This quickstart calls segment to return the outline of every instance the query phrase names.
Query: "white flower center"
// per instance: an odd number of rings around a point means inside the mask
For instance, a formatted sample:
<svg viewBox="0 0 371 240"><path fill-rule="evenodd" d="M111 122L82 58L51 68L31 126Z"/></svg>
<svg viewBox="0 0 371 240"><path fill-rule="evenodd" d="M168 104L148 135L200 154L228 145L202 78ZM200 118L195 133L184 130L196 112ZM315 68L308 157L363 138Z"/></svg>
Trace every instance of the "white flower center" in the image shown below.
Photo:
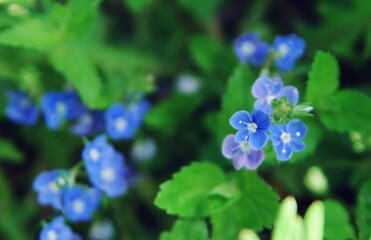
<svg viewBox="0 0 371 240"><path fill-rule="evenodd" d="M55 193L59 191L57 184L53 181L54 182L50 182L48 185L48 189L52 192Z"/></svg>
<svg viewBox="0 0 371 240"><path fill-rule="evenodd" d="M64 103L62 102L57 102L55 106L56 106L56 109L58 113L63 114L66 112L66 107Z"/></svg>
<svg viewBox="0 0 371 240"><path fill-rule="evenodd" d="M281 43L278 47L278 53L281 58L285 57L287 55L289 51L289 46L288 48L287 44Z"/></svg>
<svg viewBox="0 0 371 240"><path fill-rule="evenodd" d="M286 132L283 132L280 137L280 138L284 144L290 143L291 141L291 134Z"/></svg>
<svg viewBox="0 0 371 240"><path fill-rule="evenodd" d="M271 103L275 98L276 100L276 96L274 95L268 95L266 98L266 99L269 105L270 103L271 105Z"/></svg>
<svg viewBox="0 0 371 240"><path fill-rule="evenodd" d="M177 84L176 86L178 91L183 93L190 94L194 93L198 91L200 87L199 81L192 76L188 75L183 75L177 80Z"/></svg>
<svg viewBox="0 0 371 240"><path fill-rule="evenodd" d="M115 178L115 174L114 170L110 167L106 167L102 169L100 173L100 177L106 182L112 182Z"/></svg>
<svg viewBox="0 0 371 240"><path fill-rule="evenodd" d="M255 133L258 127L256 123L248 123L247 126L248 130L253 133Z"/></svg>
<svg viewBox="0 0 371 240"><path fill-rule="evenodd" d="M248 142L243 142L239 144L240 149L244 152L246 152L250 150L250 147Z"/></svg>
<svg viewBox="0 0 371 240"><path fill-rule="evenodd" d="M250 42L247 42L243 44L241 48L243 53L246 55L250 56L251 55L254 53L256 49L255 45Z"/></svg>
<svg viewBox="0 0 371 240"><path fill-rule="evenodd" d="M100 154L98 150L94 148L93 148L89 151L89 155L92 161L95 162L99 160L100 156Z"/></svg>
<svg viewBox="0 0 371 240"><path fill-rule="evenodd" d="M115 127L117 131L121 132L125 131L128 126L128 124L125 118L121 117L120 117L116 119L114 125L115 123Z"/></svg>
<svg viewBox="0 0 371 240"><path fill-rule="evenodd" d="M47 232L47 240L57 240L58 236L56 232L53 230L51 230Z"/></svg>
<svg viewBox="0 0 371 240"><path fill-rule="evenodd" d="M74 212L77 214L81 214L85 209L85 205L84 201L80 200L82 199L77 199L75 200L74 200L72 205L73 205L72 207Z"/></svg>

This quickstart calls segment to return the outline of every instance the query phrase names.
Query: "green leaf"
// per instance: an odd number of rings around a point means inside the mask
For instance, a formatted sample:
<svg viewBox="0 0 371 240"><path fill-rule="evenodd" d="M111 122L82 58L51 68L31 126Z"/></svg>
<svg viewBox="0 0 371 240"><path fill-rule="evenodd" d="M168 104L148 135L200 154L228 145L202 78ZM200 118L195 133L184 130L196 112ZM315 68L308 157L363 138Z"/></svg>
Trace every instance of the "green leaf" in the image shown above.
<svg viewBox="0 0 371 240"><path fill-rule="evenodd" d="M225 93L222 100L222 108L221 112L217 116L217 120L218 126L217 128L218 138L221 143L225 136L233 131L233 128L229 124L229 120L232 115L237 111L242 110L246 110L251 112L255 100L251 93L252 85L256 79L256 75L251 71L247 65L241 63L234 71L232 75L228 80L228 85Z"/></svg>
<svg viewBox="0 0 371 240"><path fill-rule="evenodd" d="M21 162L23 159L23 155L21 151L11 142L7 140L3 139L0 139L0 159L12 162Z"/></svg>
<svg viewBox="0 0 371 240"><path fill-rule="evenodd" d="M340 132L348 132L352 130L362 132L371 132L371 125L369 124L369 120L371 117L371 98L355 90L344 90L336 93L332 99L328 99L331 103L332 108L327 109L320 113L320 119L322 122L328 129L333 130Z"/></svg>
<svg viewBox="0 0 371 240"><path fill-rule="evenodd" d="M221 4L223 0L210 0L206 1L190 0L178 0L178 3L184 8L190 11L195 17L206 20L207 19L212 17L215 15L216 11Z"/></svg>
<svg viewBox="0 0 371 240"><path fill-rule="evenodd" d="M51 62L55 69L61 73L65 78L75 86L84 103L89 107L94 108L101 107L101 103L99 100L102 89L102 83L97 71L93 63L87 54L81 50L77 48L68 47L64 47L52 51L49 56Z"/></svg>
<svg viewBox="0 0 371 240"><path fill-rule="evenodd" d="M139 12L149 6L153 1L154 0L124 0L124 1L128 7L129 7L132 12Z"/></svg>
<svg viewBox="0 0 371 240"><path fill-rule="evenodd" d="M22 47L38 49L42 49L42 50L51 48L55 46L60 42L61 38L61 30L49 23L47 19L36 18L24 21L16 25L11 28L4 30L0 32L0 44L8 45L18 47Z"/></svg>
<svg viewBox="0 0 371 240"><path fill-rule="evenodd" d="M350 223L350 219L346 209L338 202L333 200L324 200L325 213L325 217L324 234L325 239L332 240L355 239L355 232Z"/></svg>
<svg viewBox="0 0 371 240"><path fill-rule="evenodd" d="M328 96L334 93L338 89L339 85L339 67L335 58L331 54L320 51L317 51L314 61L312 64L311 70L309 73L309 80L307 84L306 99L308 101L315 103L315 104L320 103ZM315 110L316 109L321 106L314 105Z"/></svg>
<svg viewBox="0 0 371 240"><path fill-rule="evenodd" d="M314 201L309 207L306 212L304 217L305 221L307 240L321 240L323 239L324 231L325 212L324 205L321 201Z"/></svg>
<svg viewBox="0 0 371 240"><path fill-rule="evenodd" d="M278 205L279 196L273 191L271 187L262 180L255 172L244 170L232 174L232 178L235 182L241 193L241 197L230 206L223 211L216 213L211 216L211 220L213 228L213 239L237 239L239 231L243 228L249 228L255 231L260 231L265 227L270 228L274 221L279 204Z"/></svg>
<svg viewBox="0 0 371 240"><path fill-rule="evenodd" d="M239 192L236 190L225 192L222 191L227 181L227 177L223 171L217 166L208 162L197 162L185 167L184 167L177 173L173 175L173 179L167 181L160 186L160 191L157 195L155 201L155 205L160 208L165 210L169 214L176 214L183 217L204 217L221 210L229 205L239 197Z"/></svg>
<svg viewBox="0 0 371 240"><path fill-rule="evenodd" d="M196 219L180 219L175 222L175 223L171 231L169 232L163 232L160 237L161 240L207 240L208 238L208 233L207 226L204 220Z"/></svg>
<svg viewBox="0 0 371 240"><path fill-rule="evenodd" d="M289 196L284 199L280 205L277 216L276 221L275 219L274 229L272 233L272 240L278 240L287 238L288 239L292 239L295 233L296 233L296 229L294 229L298 226L296 225L297 213L297 205L296 201L293 197Z"/></svg>
<svg viewBox="0 0 371 240"><path fill-rule="evenodd" d="M357 223L359 231L359 238L360 240L364 240L368 239L371 235L371 180L369 180L363 184L359 192L357 197L356 218Z"/></svg>

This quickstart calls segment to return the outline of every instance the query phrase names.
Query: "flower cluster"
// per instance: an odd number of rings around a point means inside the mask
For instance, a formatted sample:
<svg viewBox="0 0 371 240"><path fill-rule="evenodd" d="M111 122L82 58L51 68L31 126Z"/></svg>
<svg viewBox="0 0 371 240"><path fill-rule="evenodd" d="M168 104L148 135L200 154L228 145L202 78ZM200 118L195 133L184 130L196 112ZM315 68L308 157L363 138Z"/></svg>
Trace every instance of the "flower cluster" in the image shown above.
<svg viewBox="0 0 371 240"><path fill-rule="evenodd" d="M272 46L270 47L268 43L261 41L258 34L254 33L247 33L240 36L235 40L234 45L234 50L236 55L241 62L246 63L250 63L256 66L260 66L269 61L267 60L273 60L278 68L283 71L288 71L292 69L297 59L299 59L303 54L306 46L304 40L294 34L290 34L285 36L277 36L274 41Z"/></svg>
<svg viewBox="0 0 371 240"><path fill-rule="evenodd" d="M36 177L33 183L33 189L38 195L38 202L44 206L50 206L59 211L71 222L83 222L91 220L94 214L98 208L103 197L114 198L123 195L127 190L129 186L129 179L130 175L122 154L116 151L112 145L108 143L105 135L99 135L85 146L82 152L82 157L83 161L70 171L59 169L43 172ZM52 234L59 238L54 239L62 239L63 234L72 234L70 228L65 225L62 217L58 217L50 223L46 225L40 235L40 239L51 239L47 237ZM84 163L91 186L81 183L76 183L76 179L82 163Z"/></svg>
<svg viewBox="0 0 371 240"><path fill-rule="evenodd" d="M252 94L256 99L254 106L255 109L250 113L244 110L239 111L233 114L229 121L230 125L237 130L235 135L230 134L224 138L222 149L222 154L227 158L233 160L234 168L239 169L245 167L249 169L255 169L264 161L264 153L263 148L271 141L278 160L285 161L291 158L294 152L299 152L305 150L305 145L303 139L307 133L307 127L303 122L295 117L307 116L312 109L311 107L304 105L297 105L299 100L299 92L295 86L284 86L283 81L279 78L270 79L267 75L262 75L254 83L252 89Z"/></svg>
<svg viewBox="0 0 371 240"><path fill-rule="evenodd" d="M85 106L75 92L66 90L68 91L51 91L44 94L41 99L41 111L44 117L46 125L49 129L54 130L58 129L66 121L71 121L72 125L70 129L72 133L82 136L88 136L105 130L111 138L116 140L129 139L133 138L136 131L140 126L145 113L149 110L150 106L149 102L143 100L126 105L119 103L112 104L105 112L101 110L92 110ZM25 92L19 91L9 91L7 95L8 99L8 104L5 111L8 118L12 121L21 124L28 125L32 125L36 123L38 119L38 109L29 96Z"/></svg>

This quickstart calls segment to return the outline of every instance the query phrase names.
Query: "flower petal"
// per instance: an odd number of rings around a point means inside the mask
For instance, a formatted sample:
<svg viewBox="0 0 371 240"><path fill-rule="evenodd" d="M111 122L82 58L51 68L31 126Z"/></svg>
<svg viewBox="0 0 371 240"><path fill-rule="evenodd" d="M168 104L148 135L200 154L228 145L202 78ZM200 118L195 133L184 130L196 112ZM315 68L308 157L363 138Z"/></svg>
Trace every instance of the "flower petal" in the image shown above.
<svg viewBox="0 0 371 240"><path fill-rule="evenodd" d="M292 138L297 139L302 139L306 136L307 132L307 128L306 126L301 120L297 119L293 119L288 123L286 127L287 131L287 132L291 134Z"/></svg>
<svg viewBox="0 0 371 240"><path fill-rule="evenodd" d="M306 147L305 143L299 140L295 140L297 141L291 141L289 144L292 149L293 149L293 151L297 152L301 152L301 151L305 150Z"/></svg>
<svg viewBox="0 0 371 240"><path fill-rule="evenodd" d="M283 88L282 88L280 92L278 93L277 98L280 99L284 97L287 97L288 101L293 103L294 106L296 106L298 102L299 98L299 92L297 88L293 86L287 86Z"/></svg>
<svg viewBox="0 0 371 240"><path fill-rule="evenodd" d="M270 123L270 119L268 115L263 112L259 110L254 110L252 113L252 120L257 126L257 130L260 131L266 131L269 129Z"/></svg>
<svg viewBox="0 0 371 240"><path fill-rule="evenodd" d="M288 145L281 142L279 143L274 145L274 148L277 154L277 159L281 161L285 161L292 157L293 152L291 147Z"/></svg>
<svg viewBox="0 0 371 240"><path fill-rule="evenodd" d="M238 154L240 155L235 155L235 157L233 159L233 165L236 170L240 170L241 168L245 166L246 160L246 154Z"/></svg>
<svg viewBox="0 0 371 240"><path fill-rule="evenodd" d="M270 115L274 112L273 111L270 104L268 103L266 99L260 99L256 100L254 104L254 108L263 112L268 115Z"/></svg>
<svg viewBox="0 0 371 240"><path fill-rule="evenodd" d="M245 165L248 169L253 170L255 169L263 162L264 158L264 154L263 150L256 151L252 150L249 150L245 155L247 160L245 163Z"/></svg>
<svg viewBox="0 0 371 240"><path fill-rule="evenodd" d="M229 159L231 159L234 155L238 154L239 150L239 142L238 144L235 140L235 136L233 134L229 134L224 138L222 146L222 152L223 156Z"/></svg>
<svg viewBox="0 0 371 240"><path fill-rule="evenodd" d="M269 77L265 75L261 75L254 83L252 87L252 94L255 98L259 99L264 98L268 95L268 92L265 86L267 85L269 81L271 81Z"/></svg>
<svg viewBox="0 0 371 240"><path fill-rule="evenodd" d="M268 141L268 137L266 133L261 131L257 131L257 132L251 134L249 138L249 143L252 149L255 150L259 150L263 148L267 143Z"/></svg>
<svg viewBox="0 0 371 240"><path fill-rule="evenodd" d="M229 119L229 123L230 123L232 127L238 130L242 129L247 127L247 123L250 123L252 120L250 114L246 111L244 109L233 114L231 118Z"/></svg>
<svg viewBox="0 0 371 240"><path fill-rule="evenodd" d="M246 129L241 129L243 130L239 130L236 134L235 137L235 141L238 143L244 142L249 140L250 134L250 132Z"/></svg>

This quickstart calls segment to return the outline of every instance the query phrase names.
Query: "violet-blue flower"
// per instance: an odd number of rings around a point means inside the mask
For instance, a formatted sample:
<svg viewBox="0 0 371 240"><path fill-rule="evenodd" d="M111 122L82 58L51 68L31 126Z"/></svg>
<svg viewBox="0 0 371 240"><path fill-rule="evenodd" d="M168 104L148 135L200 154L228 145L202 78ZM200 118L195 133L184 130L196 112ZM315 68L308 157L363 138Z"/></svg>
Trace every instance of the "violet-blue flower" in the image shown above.
<svg viewBox="0 0 371 240"><path fill-rule="evenodd" d="M301 140L307 135L307 127L303 122L298 119L294 119L289 122L281 126L277 125L272 125L270 128L270 138L273 142L273 146L277 154L277 159L281 161L285 161L292 157L293 152L298 152L302 151L306 148L305 143Z"/></svg>
<svg viewBox="0 0 371 240"><path fill-rule="evenodd" d="M104 117L103 112L98 110L91 110L85 107L82 107L80 112L77 118L75 123L71 126L71 130L74 134L82 136L87 136L100 131L103 129Z"/></svg>
<svg viewBox="0 0 371 240"><path fill-rule="evenodd" d="M234 160L233 161L234 168L238 170L245 167L251 170L255 169L263 162L264 158L264 154L263 150L254 150L250 147L248 142L239 143L235 141L235 136L232 134L228 134L224 139L222 147L222 153L226 158Z"/></svg>
<svg viewBox="0 0 371 240"><path fill-rule="evenodd" d="M109 107L105 113L105 128L107 132L111 138L116 140L129 139L133 138L136 131L139 125L132 113L129 109L122 104L114 104Z"/></svg>
<svg viewBox="0 0 371 240"><path fill-rule="evenodd" d="M254 104L254 108L260 110L269 115L273 114L273 110L271 106L271 102L275 99L280 99L286 96L288 101L293 103L293 107L297 105L299 98L299 92L296 87L292 86L284 86L283 82L280 78L276 77L277 78L271 79L265 75L261 75L254 83L252 88L252 92L253 96L257 99Z"/></svg>
<svg viewBox="0 0 371 240"><path fill-rule="evenodd" d="M254 110L251 115L246 111L242 110L233 114L229 121L232 127L238 130L235 136L235 141L239 143L243 142L248 141L251 148L255 150L259 150L263 148L267 144L268 138L267 133L266 133L269 128L270 124L270 120L268 115L263 112L259 110Z"/></svg>
<svg viewBox="0 0 371 240"><path fill-rule="evenodd" d="M305 48L305 43L303 39L294 34L288 34L290 35L282 36L277 36L273 44L273 51L274 51L276 55L275 62L278 68L284 71L287 71L292 69L297 59L301 57L303 55Z"/></svg>
<svg viewBox="0 0 371 240"><path fill-rule="evenodd" d="M101 197L101 193L96 190L97 189L84 187L79 185L74 186L65 190L63 196L63 211L66 216L69 220L73 222L84 221L89 221L99 206Z"/></svg>
<svg viewBox="0 0 371 240"><path fill-rule="evenodd" d="M235 40L234 45L234 49L235 53L240 61L246 63L250 63L254 65L262 65L265 61L269 52L269 46L267 43L263 42L259 39L259 35L255 33L246 33L242 35L241 35Z"/></svg>
<svg viewBox="0 0 371 240"><path fill-rule="evenodd" d="M36 123L38 118L38 113L37 109L35 105L30 98L25 92L14 90L10 91L7 91L6 95L8 99L8 105L6 106L5 113L8 118L12 121L16 123L27 125L32 125Z"/></svg>
<svg viewBox="0 0 371 240"><path fill-rule="evenodd" d="M81 103L79 97L73 92L69 91L65 91L61 92L52 91L43 95L41 103L41 106L48 128L53 130L58 129L64 119L72 120L77 117L81 109Z"/></svg>
<svg viewBox="0 0 371 240"><path fill-rule="evenodd" d="M38 193L38 202L43 206L51 205L53 208L57 210L61 210L62 208L61 196L65 188L69 187L70 184L69 181L70 172L64 170L56 169L58 170L46 171L41 173L34 179L33 183L33 187L34 191Z"/></svg>
<svg viewBox="0 0 371 240"><path fill-rule="evenodd" d="M81 239L75 234L74 234L70 227L66 225L62 216L61 216L54 218L52 221L45 225L40 233L39 238L41 240L74 240Z"/></svg>

